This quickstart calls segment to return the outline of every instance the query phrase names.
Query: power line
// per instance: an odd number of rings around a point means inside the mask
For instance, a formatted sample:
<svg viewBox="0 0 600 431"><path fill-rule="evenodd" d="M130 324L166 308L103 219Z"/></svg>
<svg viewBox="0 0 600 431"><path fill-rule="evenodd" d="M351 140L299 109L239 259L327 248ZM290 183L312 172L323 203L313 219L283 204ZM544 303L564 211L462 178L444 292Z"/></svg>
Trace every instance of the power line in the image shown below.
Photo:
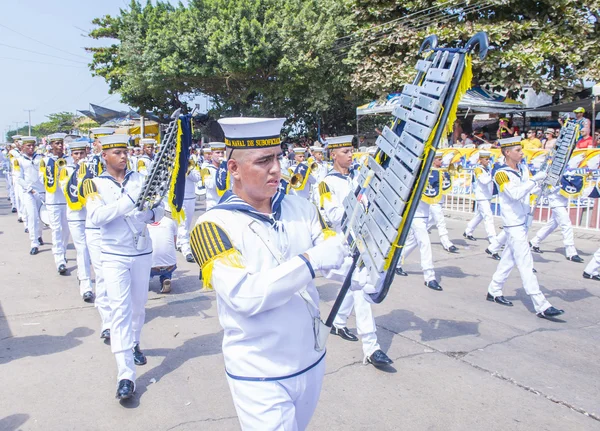
<svg viewBox="0 0 600 431"><path fill-rule="evenodd" d="M20 62L24 62L41 64L48 65L63 67L77 68L80 69L87 69L87 67L83 66L71 65L59 64L55 63L41 62L33 60L28 60L9 57L5 57L1 56L0 59L9 60Z"/></svg>
<svg viewBox="0 0 600 431"><path fill-rule="evenodd" d="M21 33L2 24L0 24L0 27L5 28L5 29L17 34L21 36L36 42L48 47L67 54L81 58L86 59L88 59L87 58L79 54L75 54L57 47L48 44L44 42L31 37L25 34Z"/></svg>
<svg viewBox="0 0 600 431"><path fill-rule="evenodd" d="M28 52L36 54L55 58L59 59L76 63L85 64L87 64L87 62L77 61L79 60L74 60L62 57L52 55L43 53L36 51L30 50L25 48L17 47L10 45L2 43L0 43L0 46L3 46L14 49Z"/></svg>

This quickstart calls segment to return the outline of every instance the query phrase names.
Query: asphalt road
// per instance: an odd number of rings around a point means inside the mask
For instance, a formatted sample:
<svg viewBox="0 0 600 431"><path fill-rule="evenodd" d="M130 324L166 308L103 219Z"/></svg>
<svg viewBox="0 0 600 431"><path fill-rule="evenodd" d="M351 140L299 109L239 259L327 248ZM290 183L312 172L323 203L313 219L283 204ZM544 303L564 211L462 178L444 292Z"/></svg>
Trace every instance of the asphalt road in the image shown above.
<svg viewBox="0 0 600 431"><path fill-rule="evenodd" d="M600 430L600 386L599 283L581 278L584 265L565 261L560 236L554 233L542 246L546 253L534 257L541 287L553 305L567 311L560 323L537 318L514 270L504 293L516 306L508 308L485 301L486 289L497 262L484 255L486 241L467 242L462 239L463 217L451 214L447 224L460 252L448 255L440 246L436 230L432 234L436 272L445 291L436 292L424 287L416 251L404 265L410 277L398 277L386 301L374 307L380 344L395 362L388 373L363 364L361 346L332 336L328 341L327 370L319 405L309 428L313 430ZM197 267L180 257L171 295L160 295L158 279L152 280L142 343L149 364L138 368L137 395L126 408L114 400L116 368L110 349L100 339L99 317L94 307L83 302L78 294L74 248L69 246L68 276L56 274L49 244L36 256L30 256L27 235L10 210L3 183L0 192L0 430L239 430L225 376L220 346L222 335L217 316L215 294L200 292ZM578 232L576 244L586 262L599 245L600 235ZM319 281L324 314L331 308L339 285ZM50 242L50 230L44 230L44 239ZM198 213L204 204L198 200ZM476 232L482 239L482 226Z"/></svg>

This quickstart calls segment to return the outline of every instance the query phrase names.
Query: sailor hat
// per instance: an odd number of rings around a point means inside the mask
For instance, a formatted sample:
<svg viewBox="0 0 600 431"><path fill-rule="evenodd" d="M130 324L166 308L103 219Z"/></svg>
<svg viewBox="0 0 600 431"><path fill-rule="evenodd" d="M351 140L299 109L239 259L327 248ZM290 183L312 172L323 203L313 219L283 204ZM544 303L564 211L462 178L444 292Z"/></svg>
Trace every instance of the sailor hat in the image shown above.
<svg viewBox="0 0 600 431"><path fill-rule="evenodd" d="M202 148L202 153L205 155L210 153L211 152L211 148L209 147L206 147Z"/></svg>
<svg viewBox="0 0 600 431"><path fill-rule="evenodd" d="M296 147L292 149L295 154L305 154L306 150L305 148L301 147Z"/></svg>
<svg viewBox="0 0 600 431"><path fill-rule="evenodd" d="M444 152L440 151L436 151L434 157L435 158L442 158L444 156Z"/></svg>
<svg viewBox="0 0 600 431"><path fill-rule="evenodd" d="M285 118L265 118L243 117L236 117L234 118L223 118L218 121L224 133L226 147L236 149L267 148L279 146L281 143L280 134Z"/></svg>
<svg viewBox="0 0 600 431"><path fill-rule="evenodd" d="M225 151L226 147L226 144L222 142L212 142L210 143L209 144L209 151Z"/></svg>
<svg viewBox="0 0 600 431"><path fill-rule="evenodd" d="M91 128L90 131L94 136L96 138L98 138L102 136L110 135L114 134L115 130L114 128L108 127L99 127L95 128Z"/></svg>
<svg viewBox="0 0 600 431"><path fill-rule="evenodd" d="M314 153L317 152L323 152L324 148L319 146L311 146L310 149L310 151Z"/></svg>
<svg viewBox="0 0 600 431"><path fill-rule="evenodd" d="M53 133L55 134L48 135L48 137L47 138L49 142L61 141L65 141L64 140L67 135L66 133Z"/></svg>
<svg viewBox="0 0 600 431"><path fill-rule="evenodd" d="M86 149L89 147L89 141L85 138L78 138L80 139L73 140L68 143L68 147L70 151Z"/></svg>
<svg viewBox="0 0 600 431"><path fill-rule="evenodd" d="M12 141L17 141L21 139L22 137L21 135L15 134L17 135L13 135L11 138L14 140Z"/></svg>
<svg viewBox="0 0 600 431"><path fill-rule="evenodd" d="M522 138L519 136L515 137L507 138L503 139L499 139L498 142L499 143L501 148L506 148L521 145Z"/></svg>
<svg viewBox="0 0 600 431"><path fill-rule="evenodd" d="M143 146L153 146L157 144L157 142L155 139L151 138L144 138L140 140L140 145Z"/></svg>
<svg viewBox="0 0 600 431"><path fill-rule="evenodd" d="M491 152L489 151L484 150L480 150L479 153L479 158L490 158L491 156Z"/></svg>
<svg viewBox="0 0 600 431"><path fill-rule="evenodd" d="M37 143L37 138L34 136L24 136L19 139L23 142L21 143Z"/></svg>
<svg viewBox="0 0 600 431"><path fill-rule="evenodd" d="M103 150L118 148L126 148L129 141L129 135L125 134L114 134L110 135L107 135L99 137L101 144Z"/></svg>
<svg viewBox="0 0 600 431"><path fill-rule="evenodd" d="M329 150L335 149L337 148L352 147L352 143L354 136L352 135L346 135L342 136L334 137L327 138L326 143L326 148Z"/></svg>

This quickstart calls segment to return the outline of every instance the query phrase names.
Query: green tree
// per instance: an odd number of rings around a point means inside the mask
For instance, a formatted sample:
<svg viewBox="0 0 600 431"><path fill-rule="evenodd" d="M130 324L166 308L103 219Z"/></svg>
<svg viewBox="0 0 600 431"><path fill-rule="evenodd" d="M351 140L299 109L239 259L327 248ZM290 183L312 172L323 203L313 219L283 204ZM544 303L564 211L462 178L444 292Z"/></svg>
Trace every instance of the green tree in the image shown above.
<svg viewBox="0 0 600 431"><path fill-rule="evenodd" d="M352 7L356 17L358 29L352 36L339 41L336 50L346 56L346 63L353 66L352 88L376 95L398 90L413 77L419 44L428 34L437 34L441 44L454 46L467 40L478 31L487 31L492 47L485 62L474 62L474 74L478 83L496 91L504 89L516 97L526 85L538 92L546 92L558 98L568 96L580 90L583 79L600 79L600 37L599 2L595 0L501 0L477 1L417 0L402 2L387 0L352 0Z"/></svg>

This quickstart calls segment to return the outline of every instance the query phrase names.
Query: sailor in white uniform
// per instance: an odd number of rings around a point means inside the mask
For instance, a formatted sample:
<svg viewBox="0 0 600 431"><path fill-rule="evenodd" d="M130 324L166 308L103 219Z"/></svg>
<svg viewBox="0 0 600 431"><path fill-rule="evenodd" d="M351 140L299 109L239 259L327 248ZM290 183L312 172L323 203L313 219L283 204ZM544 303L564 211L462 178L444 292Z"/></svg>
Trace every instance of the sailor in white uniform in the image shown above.
<svg viewBox="0 0 600 431"><path fill-rule="evenodd" d="M206 211L212 209L220 200L219 190L217 188L217 175L222 175L221 168L221 163L224 156L225 147L225 143L217 142L213 142L209 144L211 151L210 156L202 170L202 177L206 191Z"/></svg>
<svg viewBox="0 0 600 431"><path fill-rule="evenodd" d="M538 281L533 271L533 261L527 238L527 232L531 219L530 194L538 192L540 183L546 176L546 172L540 172L530 178L530 172L526 165L520 163L523 157L523 152L520 141L520 137L499 140L506 165L497 170L494 176L494 181L498 187L504 231L507 237L506 246L496 270L488 287L486 300L507 306L513 306L512 302L506 299L503 295L502 289L514 266L518 268L525 292L530 296L536 312L539 317L552 318L565 312L552 306L547 300L539 287Z"/></svg>
<svg viewBox="0 0 600 431"><path fill-rule="evenodd" d="M39 251L39 246L44 244L41 238L42 233L42 229L39 211L41 206L45 200L45 191L44 186L41 180L40 169L40 165L43 159L41 155L35 152L35 148L37 140L34 136L22 137L22 155L15 159L13 167L17 176L17 183L21 190L24 210L27 215L27 226L31 247L30 254L35 256Z"/></svg>
<svg viewBox="0 0 600 431"><path fill-rule="evenodd" d="M86 238L86 231L85 227L86 217L86 209L82 200L79 195L79 189L86 173L85 165L86 155L89 144L86 138L79 140L69 140L68 147L70 151L71 159L65 169L66 174L60 180L60 186L63 191L67 205L67 215L68 227L72 237L76 252L77 266L77 275L79 283L80 294L85 302L93 302L93 292L91 278L91 261Z"/></svg>
<svg viewBox="0 0 600 431"><path fill-rule="evenodd" d="M315 185L317 185L317 179L313 174L313 167L317 167L313 159L311 157L308 161L304 161L306 149L302 148L294 148L295 157L298 162L292 169L293 169L296 183L291 185L296 195L308 200L311 200L311 194Z"/></svg>
<svg viewBox="0 0 600 431"><path fill-rule="evenodd" d="M342 224L345 214L343 201L349 194L354 192L358 185L356 181L358 173L350 170L353 162L352 157L352 135L328 138L326 145L334 164L332 169L327 175L319 186L322 205L326 219L338 234L343 237ZM366 298L362 290L347 292L332 326L331 333L339 336L343 339L350 341L355 341L359 339L347 329L347 320L354 307L356 318L357 332L361 337L365 363L370 363L377 367L384 367L392 364L392 360L382 351L377 339L375 322L373 316L370 302Z"/></svg>
<svg viewBox="0 0 600 431"><path fill-rule="evenodd" d="M566 173L561 179L561 184L549 193L547 197L549 206L552 210L551 216L547 223L539 230L530 242L530 246L534 252L541 253L540 244L558 227L560 227L567 260L579 263L585 262L578 254L574 241L573 229L568 209L570 199L576 199L582 192L585 181L583 176L570 173Z"/></svg>
<svg viewBox="0 0 600 431"><path fill-rule="evenodd" d="M187 262L195 262L190 247L190 233L192 225L196 202L196 195L195 191L197 183L201 181L201 173L196 163L191 159L187 169L184 198L183 203L183 215L184 219L179 223L177 235L177 246L185 257Z"/></svg>
<svg viewBox="0 0 600 431"><path fill-rule="evenodd" d="M441 170L442 164L443 153L437 151L431 168L440 171L440 200L430 204L429 211L429 218L427 224L428 231L435 224L437 228L441 244L445 250L451 253L457 252L457 247L451 242L449 238L442 206L445 198L445 193L449 192L452 185L452 180L449 174L446 170Z"/></svg>
<svg viewBox="0 0 600 431"><path fill-rule="evenodd" d="M284 119L229 118L219 120L227 144L228 168L233 181L233 189L226 192L218 205L200 217L191 235L192 250L203 272L203 279L216 290L219 319L224 330L223 349L227 378L241 427L245 430L305 430L318 403L325 367L322 333L318 331L323 325L319 323L318 294L313 280L317 272L339 268L349 260L342 238L331 232L332 237L326 239L316 207L303 199L280 192L280 132Z"/></svg>
<svg viewBox="0 0 600 431"><path fill-rule="evenodd" d="M44 160L43 176L46 193L46 203L52 235L52 251L56 267L59 274L65 275L67 270L66 265L66 253L69 237L69 228L67 220L67 206L64 193L59 183L62 176L66 175L66 166L68 162L64 152L64 143L65 133L56 133L48 136L51 148L51 152Z"/></svg>
<svg viewBox="0 0 600 431"><path fill-rule="evenodd" d="M164 213L163 204L152 210L139 211L135 204L141 192L144 177L140 174L127 170L127 149L128 135L113 135L101 137L102 155L107 169L98 177L84 181L83 186L87 210L93 223L101 228L102 269L112 315L110 331L111 349L115 355L118 371L117 379L118 383L116 398L122 401L130 398L135 390L136 369L134 365L144 365L147 361L140 348L141 332L145 317L145 306L148 295L149 279L152 261L152 244L148 233L147 224L161 219Z"/></svg>
<svg viewBox="0 0 600 431"><path fill-rule="evenodd" d="M18 184L19 170L15 168L15 164L21 156L22 142L22 135L12 135L13 143L13 149L10 150L11 160L12 165L11 168L12 180L15 196L15 205L17 209L17 213L18 221L24 223L27 227L27 215L24 203L24 193L22 188Z"/></svg>
<svg viewBox="0 0 600 431"><path fill-rule="evenodd" d="M0 150L0 170L4 175L6 181L6 185L9 197L8 198L11 203L11 213L17 213L15 194L13 185L12 170L12 155L8 154L11 148L11 144L7 144L1 152Z"/></svg>
<svg viewBox="0 0 600 431"><path fill-rule="evenodd" d="M151 138L144 138L140 140L140 145L142 148L143 153L137 160L137 172L145 176L147 176L150 172L151 167L154 160L154 147L156 144L156 140Z"/></svg>
<svg viewBox="0 0 600 431"><path fill-rule="evenodd" d="M324 148L319 146L314 146L310 148L312 156L317 167L316 169L311 170L311 175L314 175L315 180L311 194L313 203L318 206L320 205L319 192L319 185L327 175L330 169L329 165L324 159Z"/></svg>
<svg viewBox="0 0 600 431"><path fill-rule="evenodd" d="M479 163L475 168L473 172L474 182L473 188L476 202L476 209L474 217L468 224L463 236L472 241L477 241L473 234L477 226L483 221L488 240L491 244L496 235L493 214L491 208L491 200L493 195L492 167L490 163L491 152L482 150L479 153Z"/></svg>

